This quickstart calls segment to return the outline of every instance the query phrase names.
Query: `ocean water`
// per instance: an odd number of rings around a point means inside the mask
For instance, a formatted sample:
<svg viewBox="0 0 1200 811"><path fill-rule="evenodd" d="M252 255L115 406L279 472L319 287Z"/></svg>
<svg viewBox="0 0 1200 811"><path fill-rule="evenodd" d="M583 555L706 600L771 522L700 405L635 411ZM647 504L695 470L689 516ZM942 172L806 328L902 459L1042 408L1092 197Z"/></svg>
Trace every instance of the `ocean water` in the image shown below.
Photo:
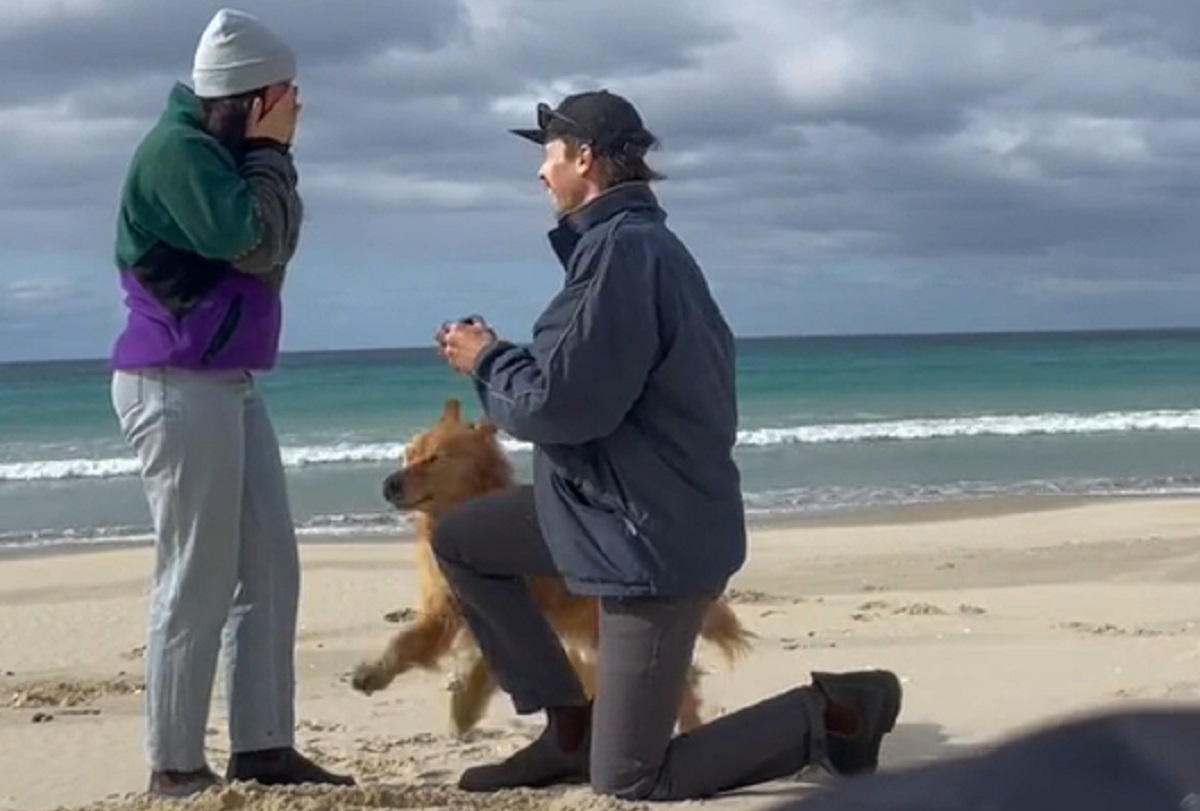
<svg viewBox="0 0 1200 811"><path fill-rule="evenodd" d="M1200 332L1172 332L766 339L741 341L739 351L740 427L738 453L750 516L834 512L868 507L1023 494L1180 494L1200 491ZM280 435L296 522L304 534L399 533L406 522L387 508L380 497L380 479L395 467L407 437L435 419L446 396L459 396L472 417L479 411L469 386L425 349L285 355L279 369L260 378ZM150 524L132 455L120 437L109 401L109 376L103 361L0 365L0 547L108 542L148 537ZM520 476L528 477L529 453L523 443L505 440Z"/></svg>

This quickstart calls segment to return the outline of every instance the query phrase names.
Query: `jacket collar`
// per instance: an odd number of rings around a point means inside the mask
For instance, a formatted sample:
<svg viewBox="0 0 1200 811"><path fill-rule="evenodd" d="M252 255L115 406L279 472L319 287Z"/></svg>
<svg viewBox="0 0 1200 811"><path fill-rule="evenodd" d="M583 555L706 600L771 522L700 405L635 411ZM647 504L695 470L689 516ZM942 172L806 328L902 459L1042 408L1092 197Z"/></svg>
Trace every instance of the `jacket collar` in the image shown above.
<svg viewBox="0 0 1200 811"><path fill-rule="evenodd" d="M204 125L200 102L198 98L190 88L181 82L175 82L169 92L166 104L161 116L162 121L183 123L202 130Z"/></svg>
<svg viewBox="0 0 1200 811"><path fill-rule="evenodd" d="M647 183L636 181L617 185L605 191L584 205L560 217L558 225L548 234L551 245L563 266L568 268L570 258L583 234L623 212L632 211L646 211L659 218L665 218L665 214L660 207L655 194Z"/></svg>

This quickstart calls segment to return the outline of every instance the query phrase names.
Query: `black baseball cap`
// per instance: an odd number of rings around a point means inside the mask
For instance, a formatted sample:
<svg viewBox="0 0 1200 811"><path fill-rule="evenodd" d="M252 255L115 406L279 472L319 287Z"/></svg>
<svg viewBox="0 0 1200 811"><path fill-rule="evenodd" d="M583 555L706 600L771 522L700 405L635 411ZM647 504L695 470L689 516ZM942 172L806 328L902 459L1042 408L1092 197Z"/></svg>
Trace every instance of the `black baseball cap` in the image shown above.
<svg viewBox="0 0 1200 811"><path fill-rule="evenodd" d="M537 129L511 129L510 132L538 144L543 144L562 136L572 136L588 144L601 153L619 153L630 147L644 151L654 144L655 137L645 129L641 116L630 101L605 89L568 95L555 109L543 102L537 105Z"/></svg>

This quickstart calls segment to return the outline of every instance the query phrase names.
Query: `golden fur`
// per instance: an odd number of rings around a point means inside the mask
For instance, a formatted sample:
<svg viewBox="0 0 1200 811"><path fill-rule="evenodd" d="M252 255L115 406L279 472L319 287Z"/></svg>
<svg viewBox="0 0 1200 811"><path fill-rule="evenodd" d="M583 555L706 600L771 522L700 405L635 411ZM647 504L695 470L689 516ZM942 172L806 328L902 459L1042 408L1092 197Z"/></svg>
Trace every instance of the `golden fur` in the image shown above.
<svg viewBox="0 0 1200 811"><path fill-rule="evenodd" d="M451 714L455 729L460 735L476 727L497 687L458 610L432 553L431 536L439 517L470 498L513 485L513 472L496 435L496 427L485 421L474 424L462 420L459 400L449 399L439 420L428 430L417 435L409 445L401 468L390 476L398 485L395 507L416 512L415 560L420 578L420 599L414 622L391 639L383 654L376 660L362 662L352 674L352 687L367 694L386 688L396 676L412 668L435 669L456 644L466 650L467 664L453 691ZM559 577L532 577L530 584L535 600L560 636L588 697L595 693L595 661L598 649L598 601L570 594ZM713 601L704 619L700 638L715 645L729 664L749 650L755 635L744 628L726 600ZM693 664L677 719L682 732L701 724L699 691L700 669Z"/></svg>

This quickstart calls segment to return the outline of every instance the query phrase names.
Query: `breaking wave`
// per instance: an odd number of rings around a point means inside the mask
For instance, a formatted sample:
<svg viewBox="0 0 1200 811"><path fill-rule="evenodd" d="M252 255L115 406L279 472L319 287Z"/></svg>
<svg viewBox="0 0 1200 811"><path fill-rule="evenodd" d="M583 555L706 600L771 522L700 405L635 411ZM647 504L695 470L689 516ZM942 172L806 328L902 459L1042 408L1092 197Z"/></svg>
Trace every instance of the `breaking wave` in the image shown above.
<svg viewBox="0 0 1200 811"><path fill-rule="evenodd" d="M805 444L909 442L959 438L1052 436L1194 431L1200 431L1200 409L1163 409L1136 411L1114 411L1094 413L1053 412L1030 414L984 415L836 422L780 427L761 427L738 431L738 446L752 448ZM97 479L137 475L138 465L132 456L96 458L35 459L0 463L0 482L27 482L78 479ZM286 446L281 450L286 468L295 469L321 465L390 463L399 459L404 446L398 443L344 441L330 444ZM505 438L504 447L512 453L528 452L528 444Z"/></svg>

